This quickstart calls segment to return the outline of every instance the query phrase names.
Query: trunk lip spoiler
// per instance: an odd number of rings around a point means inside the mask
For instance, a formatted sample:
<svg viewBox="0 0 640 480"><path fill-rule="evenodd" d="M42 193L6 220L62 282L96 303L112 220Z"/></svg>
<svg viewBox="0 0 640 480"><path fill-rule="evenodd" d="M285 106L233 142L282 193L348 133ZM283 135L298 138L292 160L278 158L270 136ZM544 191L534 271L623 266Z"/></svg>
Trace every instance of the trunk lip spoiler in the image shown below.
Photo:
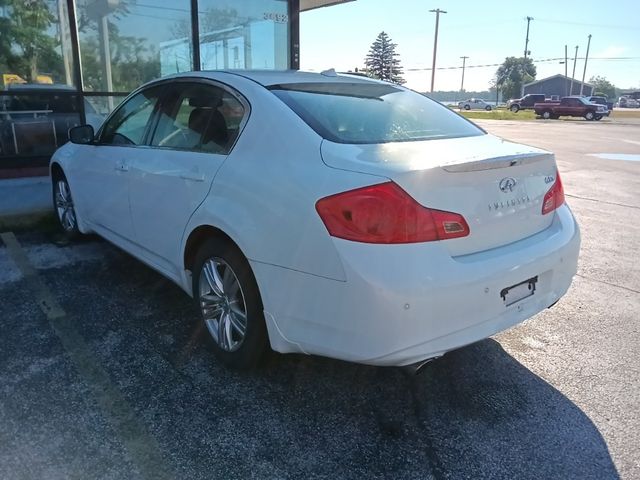
<svg viewBox="0 0 640 480"><path fill-rule="evenodd" d="M538 152L516 154L498 157L493 157L467 162L441 166L445 171L453 173L468 172L506 168L510 167L535 163L542 160L554 157L554 154L549 152L542 153Z"/></svg>

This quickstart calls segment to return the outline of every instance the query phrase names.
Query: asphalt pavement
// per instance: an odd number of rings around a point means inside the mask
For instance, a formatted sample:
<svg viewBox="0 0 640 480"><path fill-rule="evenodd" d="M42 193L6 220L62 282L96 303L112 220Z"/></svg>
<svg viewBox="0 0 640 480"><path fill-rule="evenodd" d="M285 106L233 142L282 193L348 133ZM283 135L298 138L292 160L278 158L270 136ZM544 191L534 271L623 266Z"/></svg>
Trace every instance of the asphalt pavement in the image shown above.
<svg viewBox="0 0 640 480"><path fill-rule="evenodd" d="M581 225L583 240L579 272L569 293L553 308L504 333L449 354L432 363L416 378L399 369L370 367L302 355L271 355L263 367L252 373L232 373L216 363L192 301L176 286L118 249L93 236L69 245L54 234L45 232L4 233L0 247L0 478L22 479L253 478L565 479L640 479L640 362L639 358L640 266L637 261L640 239L640 161L608 159L594 154L640 155L640 126L589 122L480 122L489 132L555 151L568 200Z"/></svg>

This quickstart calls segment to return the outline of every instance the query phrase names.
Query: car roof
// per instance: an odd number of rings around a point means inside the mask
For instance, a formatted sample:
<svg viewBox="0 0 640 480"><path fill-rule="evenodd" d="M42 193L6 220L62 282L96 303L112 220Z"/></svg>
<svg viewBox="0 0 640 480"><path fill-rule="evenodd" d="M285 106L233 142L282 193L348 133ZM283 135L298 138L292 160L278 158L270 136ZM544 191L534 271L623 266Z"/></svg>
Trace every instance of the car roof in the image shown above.
<svg viewBox="0 0 640 480"><path fill-rule="evenodd" d="M7 85L6 90L9 91L25 91L29 90L40 91L77 91L74 87L64 84L56 84L34 83L27 83L21 84L15 83Z"/></svg>
<svg viewBox="0 0 640 480"><path fill-rule="evenodd" d="M295 83L381 83L380 81L356 74L337 73L332 69L321 73L295 70L219 70L188 72L171 75L162 79L175 78L191 77L195 76L214 79L216 73L224 73L241 76L252 80L261 85L267 87L280 84Z"/></svg>

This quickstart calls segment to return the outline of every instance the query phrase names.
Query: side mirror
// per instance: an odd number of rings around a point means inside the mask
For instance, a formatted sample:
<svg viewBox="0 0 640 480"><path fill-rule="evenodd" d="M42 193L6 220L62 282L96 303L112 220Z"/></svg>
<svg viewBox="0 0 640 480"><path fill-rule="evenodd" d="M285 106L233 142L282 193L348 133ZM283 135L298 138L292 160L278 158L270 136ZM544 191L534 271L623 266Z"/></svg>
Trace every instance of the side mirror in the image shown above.
<svg viewBox="0 0 640 480"><path fill-rule="evenodd" d="M81 125L70 128L68 134L70 142L77 144L89 144L93 143L94 139L94 128L90 125Z"/></svg>

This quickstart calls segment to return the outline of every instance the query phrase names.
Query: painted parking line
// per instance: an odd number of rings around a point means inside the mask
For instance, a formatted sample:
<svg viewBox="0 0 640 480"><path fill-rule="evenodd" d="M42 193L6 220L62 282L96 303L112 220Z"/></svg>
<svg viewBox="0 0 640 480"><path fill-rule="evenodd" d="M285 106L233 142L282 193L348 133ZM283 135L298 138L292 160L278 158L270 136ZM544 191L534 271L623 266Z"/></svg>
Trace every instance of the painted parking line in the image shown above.
<svg viewBox="0 0 640 480"><path fill-rule="evenodd" d="M72 320L66 314L29 260L14 234L9 232L0 233L0 237L5 245L9 256L22 273L35 300L46 316L51 326L58 337L76 369L93 392L96 400L106 417L114 428L116 434L143 477L151 479L165 479L176 478L165 464L160 448L155 439L138 419L134 410L128 403L120 391L112 383L108 374L96 359L95 355L76 329Z"/></svg>

